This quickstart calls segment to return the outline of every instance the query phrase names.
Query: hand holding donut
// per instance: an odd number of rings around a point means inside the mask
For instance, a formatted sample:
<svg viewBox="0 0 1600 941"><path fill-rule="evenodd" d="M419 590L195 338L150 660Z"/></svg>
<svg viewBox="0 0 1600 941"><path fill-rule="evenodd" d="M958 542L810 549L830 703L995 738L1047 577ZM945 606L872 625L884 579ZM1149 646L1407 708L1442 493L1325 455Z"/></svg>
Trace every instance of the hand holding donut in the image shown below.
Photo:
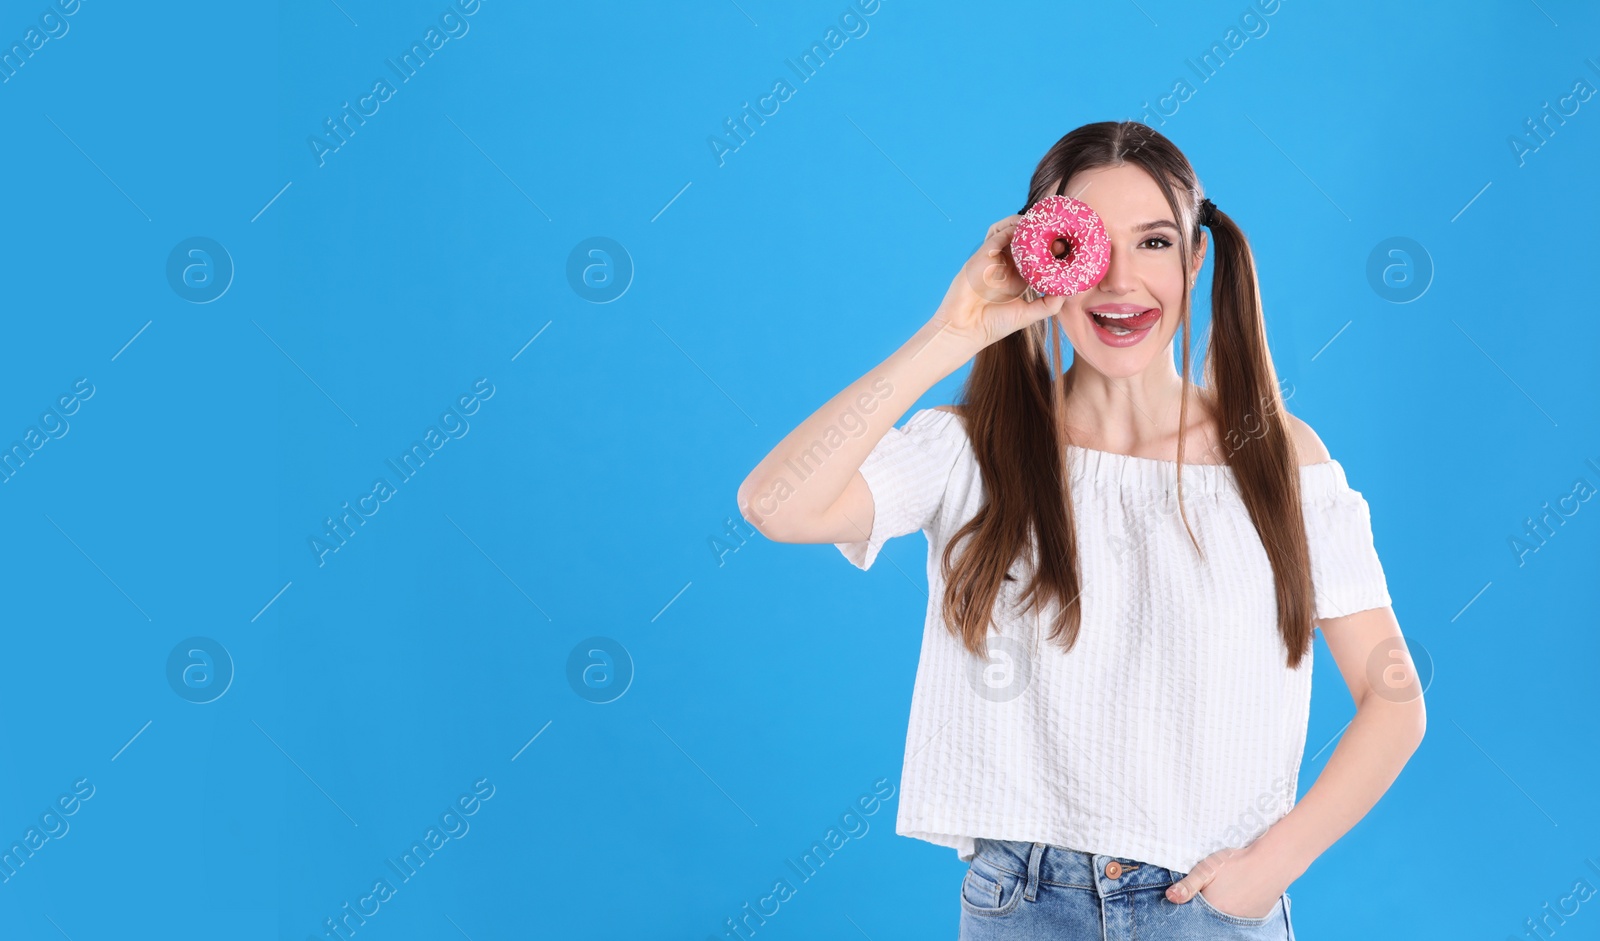
<svg viewBox="0 0 1600 941"><path fill-rule="evenodd" d="M934 318L942 323L942 332L957 335L975 350L983 348L1022 328L1058 313L1065 299L1059 297L1037 298L1026 294L1029 284L1016 269L1010 254L1010 244L1013 232L1024 216L1014 213L994 223L983 242L953 279Z"/></svg>
<svg viewBox="0 0 1600 941"><path fill-rule="evenodd" d="M1099 217L1085 204L1065 196L1050 196L1034 205L1026 215L1012 214L995 223L982 244L953 281L936 316L948 329L967 336L982 348L1026 326L1060 312L1068 295L1079 293L1102 278L1109 260L1109 243Z"/></svg>

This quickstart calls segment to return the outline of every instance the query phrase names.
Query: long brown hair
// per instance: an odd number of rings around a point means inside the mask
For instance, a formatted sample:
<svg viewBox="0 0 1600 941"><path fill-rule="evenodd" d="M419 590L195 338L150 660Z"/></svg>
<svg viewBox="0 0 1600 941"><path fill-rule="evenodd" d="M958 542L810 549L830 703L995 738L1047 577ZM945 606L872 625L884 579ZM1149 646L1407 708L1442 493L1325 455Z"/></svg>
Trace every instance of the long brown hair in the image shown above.
<svg viewBox="0 0 1600 941"><path fill-rule="evenodd" d="M1071 651L1080 630L1083 591L1068 488L1066 402L1059 324L1050 316L979 351L961 393L959 415L971 440L986 495L984 506L948 542L943 553L945 625L974 653L985 657L992 609L1010 568L1036 537L1037 563L1021 599L1031 610L1053 601L1058 607L1048 639ZM1204 384L1233 475L1274 573L1279 628L1290 669L1297 668L1312 644L1312 595L1307 538L1302 518L1299 470L1267 341L1253 256L1244 233L1226 214L1214 209L1210 235L1215 251L1211 322L1204 360ZM1090 168L1134 164L1155 179L1180 227L1180 263L1187 282L1199 232L1200 186L1190 162L1167 137L1140 122L1089 123L1063 136L1038 163L1022 212L1047 195L1052 183L1060 194L1073 174ZM1178 504L1182 514L1183 435L1190 392L1190 292L1185 290L1180 311L1183 385L1177 442ZM963 539L971 542L952 566L952 552ZM1197 553L1201 551L1184 513L1183 522Z"/></svg>

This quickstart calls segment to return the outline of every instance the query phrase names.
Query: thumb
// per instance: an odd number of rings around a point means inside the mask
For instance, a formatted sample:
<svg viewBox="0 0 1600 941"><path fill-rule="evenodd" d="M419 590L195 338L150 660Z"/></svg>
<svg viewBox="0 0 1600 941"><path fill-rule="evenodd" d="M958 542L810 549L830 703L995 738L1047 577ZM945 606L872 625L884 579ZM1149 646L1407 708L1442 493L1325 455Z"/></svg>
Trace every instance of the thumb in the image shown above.
<svg viewBox="0 0 1600 941"><path fill-rule="evenodd" d="M1186 902L1202 889L1209 880L1196 873L1190 873L1167 889L1166 896L1170 901L1180 904Z"/></svg>

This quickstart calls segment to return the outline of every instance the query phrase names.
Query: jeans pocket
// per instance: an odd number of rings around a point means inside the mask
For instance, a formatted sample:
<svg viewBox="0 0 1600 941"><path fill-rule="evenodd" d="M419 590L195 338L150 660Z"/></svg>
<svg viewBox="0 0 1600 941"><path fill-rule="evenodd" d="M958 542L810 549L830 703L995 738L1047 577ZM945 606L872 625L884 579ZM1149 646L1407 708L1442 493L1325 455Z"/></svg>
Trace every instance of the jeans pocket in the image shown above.
<svg viewBox="0 0 1600 941"><path fill-rule="evenodd" d="M1025 875L999 865L987 859L981 853L971 861L961 886L961 905L964 910L975 915L996 916L1008 914L1016 908L1021 899Z"/></svg>
<svg viewBox="0 0 1600 941"><path fill-rule="evenodd" d="M1266 925L1274 919L1282 917L1281 912L1285 904L1282 896L1270 912L1260 917L1250 917L1228 913L1216 908L1205 896L1203 890L1194 895L1194 902L1199 903L1206 913L1229 924L1245 926L1259 926Z"/></svg>

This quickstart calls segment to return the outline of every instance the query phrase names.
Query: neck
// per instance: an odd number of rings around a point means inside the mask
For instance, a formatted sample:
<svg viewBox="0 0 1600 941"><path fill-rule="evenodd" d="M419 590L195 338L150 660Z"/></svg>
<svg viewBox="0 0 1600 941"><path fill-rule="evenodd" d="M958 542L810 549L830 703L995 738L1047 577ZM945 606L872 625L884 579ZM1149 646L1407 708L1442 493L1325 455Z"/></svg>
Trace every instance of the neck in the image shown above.
<svg viewBox="0 0 1600 941"><path fill-rule="evenodd" d="M1143 372L1127 377L1110 377L1096 369L1081 356L1076 357L1065 375L1067 418L1070 434L1075 443L1134 454L1152 443L1170 439L1177 434L1181 399L1184 391L1184 383L1174 363L1169 346L1168 354L1155 357ZM1192 398L1187 421L1193 423L1197 416Z"/></svg>

